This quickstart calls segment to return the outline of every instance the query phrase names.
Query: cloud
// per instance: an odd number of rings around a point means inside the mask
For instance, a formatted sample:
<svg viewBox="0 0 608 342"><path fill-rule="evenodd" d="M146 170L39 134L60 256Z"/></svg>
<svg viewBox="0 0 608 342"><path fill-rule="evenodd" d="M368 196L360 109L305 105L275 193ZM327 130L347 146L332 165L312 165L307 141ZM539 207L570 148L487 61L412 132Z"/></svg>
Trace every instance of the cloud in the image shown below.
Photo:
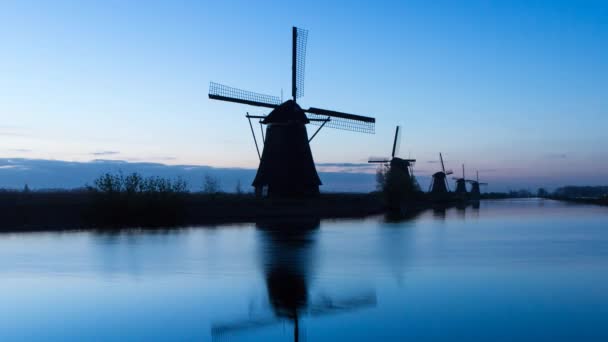
<svg viewBox="0 0 608 342"><path fill-rule="evenodd" d="M96 152L92 152L91 155L97 156L101 156L116 155L120 153L119 151L100 151Z"/></svg>
<svg viewBox="0 0 608 342"><path fill-rule="evenodd" d="M177 160L177 158L176 157L168 156L150 156L152 157L144 158L126 158L126 161L131 162L144 162L148 160L166 161L170 161Z"/></svg>
<svg viewBox="0 0 608 342"><path fill-rule="evenodd" d="M0 136L26 136L23 134L14 132L0 131Z"/></svg>
<svg viewBox="0 0 608 342"><path fill-rule="evenodd" d="M362 173L364 174L375 173L378 164L360 163L317 163L316 166L319 172L338 173Z"/></svg>
<svg viewBox="0 0 608 342"><path fill-rule="evenodd" d="M230 168L223 168L200 165L168 165L160 163L146 162L131 162L120 160L96 159L90 162L74 162L51 160L16 158L0 158L0 188L21 188L27 183L32 189L77 188L93 183L96 178L105 173L122 172L126 174L137 172L145 176L156 176L166 178L182 177L193 191L201 190L204 176L207 174L218 179L221 187L224 191L234 191L235 187L238 182L244 185L250 185L256 174L256 169ZM375 179L373 174L362 172L364 164L334 163L342 168L343 172L319 170L319 175L323 183L322 191L350 192L367 192L375 189Z"/></svg>
<svg viewBox="0 0 608 342"><path fill-rule="evenodd" d="M23 131L23 127L8 125L0 125L0 136L15 136L22 137L20 136L25 136L27 135L22 132Z"/></svg>
<svg viewBox="0 0 608 342"><path fill-rule="evenodd" d="M371 165L368 163L316 163L316 166L321 167L368 167Z"/></svg>
<svg viewBox="0 0 608 342"><path fill-rule="evenodd" d="M542 156L543 159L567 159L567 155L564 153L550 153Z"/></svg>
<svg viewBox="0 0 608 342"><path fill-rule="evenodd" d="M483 169L475 170L481 173L490 173L499 172L499 169L495 169L489 168L491 169ZM504 171L506 169L500 169Z"/></svg>
<svg viewBox="0 0 608 342"><path fill-rule="evenodd" d="M33 151L30 149L26 149L18 148L16 149L9 149L9 151L13 152L28 153Z"/></svg>

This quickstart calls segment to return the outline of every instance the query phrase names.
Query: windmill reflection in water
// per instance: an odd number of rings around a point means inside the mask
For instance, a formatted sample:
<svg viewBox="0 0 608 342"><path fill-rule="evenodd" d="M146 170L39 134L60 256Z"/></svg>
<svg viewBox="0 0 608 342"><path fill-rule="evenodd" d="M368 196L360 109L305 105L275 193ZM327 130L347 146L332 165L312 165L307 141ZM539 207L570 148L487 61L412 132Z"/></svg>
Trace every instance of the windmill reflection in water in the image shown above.
<svg viewBox="0 0 608 342"><path fill-rule="evenodd" d="M316 237L320 223L318 219L275 222L261 222L256 224L260 237L260 253L269 304L272 309L272 315L263 315L233 320L235 321L214 324L211 331L213 339L218 341L224 340L235 334L253 334L254 330L274 326L286 321L292 324L294 341L299 341L301 337L300 321L303 316L314 317L341 313L376 306L376 293L367 289L355 295L331 295L321 292L311 294L309 289L311 276L314 266Z"/></svg>

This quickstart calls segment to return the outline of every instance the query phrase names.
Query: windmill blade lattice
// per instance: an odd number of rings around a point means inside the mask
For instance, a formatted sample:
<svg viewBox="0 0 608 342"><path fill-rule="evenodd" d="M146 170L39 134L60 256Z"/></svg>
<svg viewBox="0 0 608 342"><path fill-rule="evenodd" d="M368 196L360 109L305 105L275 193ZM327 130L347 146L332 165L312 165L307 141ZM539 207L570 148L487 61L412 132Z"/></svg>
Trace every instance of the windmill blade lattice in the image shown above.
<svg viewBox="0 0 608 342"><path fill-rule="evenodd" d="M229 102L233 102L257 106L272 108L278 107L281 103L281 99L276 96L261 94L231 87L217 83L211 81L209 91L209 98L217 100L221 100Z"/></svg>
<svg viewBox="0 0 608 342"><path fill-rule="evenodd" d="M374 118L351 114L333 111L311 107L305 111L309 119L320 120L330 118L330 120L324 125L327 127L344 130L365 133L374 134L375 130L375 120ZM321 121L311 121L311 124L320 125L324 123Z"/></svg>
<svg viewBox="0 0 608 342"><path fill-rule="evenodd" d="M301 98L304 94L304 83L305 65L308 30L295 27L293 29L293 61L294 65L292 85L293 89L292 90L294 99Z"/></svg>

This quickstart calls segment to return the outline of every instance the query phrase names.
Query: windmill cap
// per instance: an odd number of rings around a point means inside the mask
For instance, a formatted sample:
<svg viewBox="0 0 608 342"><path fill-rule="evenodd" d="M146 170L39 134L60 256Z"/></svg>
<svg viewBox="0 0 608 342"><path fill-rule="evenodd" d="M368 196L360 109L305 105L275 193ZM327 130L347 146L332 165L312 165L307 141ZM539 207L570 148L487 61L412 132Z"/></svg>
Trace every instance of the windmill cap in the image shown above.
<svg viewBox="0 0 608 342"><path fill-rule="evenodd" d="M298 123L307 124L310 122L305 113L302 109L296 102L292 100L288 100L273 110L261 123L267 124L286 123Z"/></svg>

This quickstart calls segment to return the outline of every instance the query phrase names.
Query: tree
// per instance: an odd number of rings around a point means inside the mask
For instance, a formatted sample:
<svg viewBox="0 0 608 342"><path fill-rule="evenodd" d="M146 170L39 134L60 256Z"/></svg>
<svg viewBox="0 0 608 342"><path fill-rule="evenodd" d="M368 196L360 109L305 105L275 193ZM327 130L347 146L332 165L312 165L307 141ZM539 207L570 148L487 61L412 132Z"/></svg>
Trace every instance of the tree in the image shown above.
<svg viewBox="0 0 608 342"><path fill-rule="evenodd" d="M549 194L547 190L543 188L539 188L537 192L537 197L544 198L549 196Z"/></svg>
<svg viewBox="0 0 608 342"><path fill-rule="evenodd" d="M211 176L207 173L204 177L203 188L203 192L207 194L215 194L219 192L220 190L219 181L215 178Z"/></svg>
<svg viewBox="0 0 608 342"><path fill-rule="evenodd" d="M377 168L376 173L376 190L379 191L384 191L388 172L388 165L382 164Z"/></svg>
<svg viewBox="0 0 608 342"><path fill-rule="evenodd" d="M241 181L242 180L238 179L236 184L235 191L239 195L243 193L242 187L241 185Z"/></svg>

